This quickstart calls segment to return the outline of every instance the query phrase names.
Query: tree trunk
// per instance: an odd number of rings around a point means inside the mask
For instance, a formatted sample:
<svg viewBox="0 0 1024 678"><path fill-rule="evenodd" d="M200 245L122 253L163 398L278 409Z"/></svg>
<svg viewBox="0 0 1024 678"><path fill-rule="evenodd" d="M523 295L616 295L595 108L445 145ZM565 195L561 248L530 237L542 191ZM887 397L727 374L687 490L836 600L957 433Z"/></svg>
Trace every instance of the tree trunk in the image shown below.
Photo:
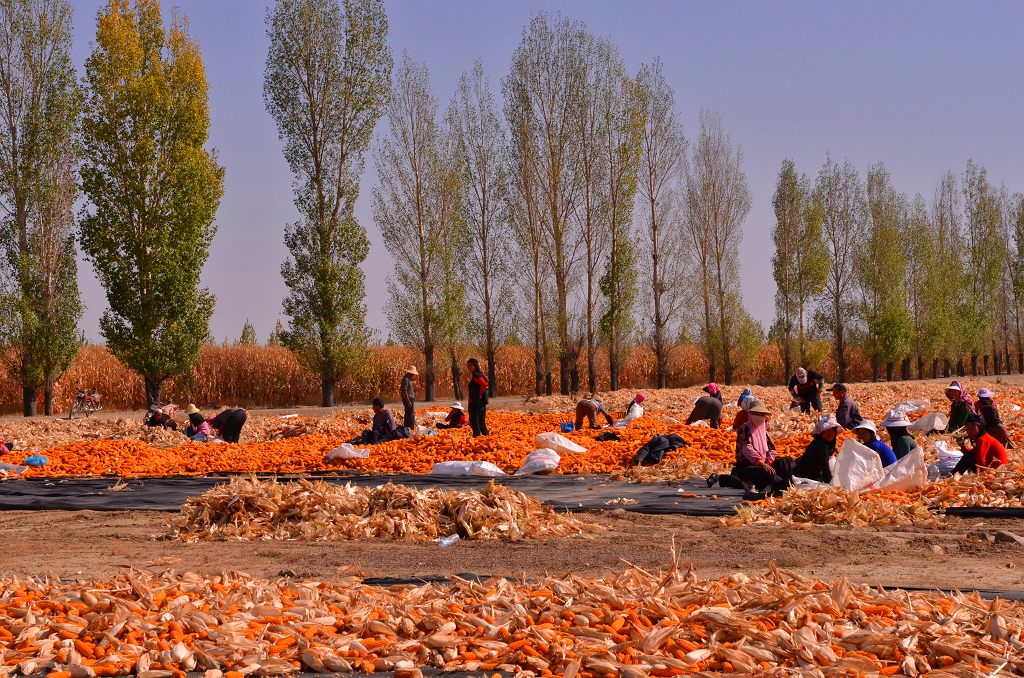
<svg viewBox="0 0 1024 678"><path fill-rule="evenodd" d="M784 330L783 347L784 375L788 375L792 374L792 352L790 334L788 328Z"/></svg>
<svg viewBox="0 0 1024 678"><path fill-rule="evenodd" d="M847 379L846 370L847 368L845 356L845 328L842 320L840 299L836 299L834 305L834 309L836 320L836 329L835 333L836 353L839 376L839 381L844 383Z"/></svg>
<svg viewBox="0 0 1024 678"><path fill-rule="evenodd" d="M35 387L25 385L23 388L23 415L26 417L36 416L37 412L37 391Z"/></svg>
<svg viewBox="0 0 1024 678"><path fill-rule="evenodd" d="M559 356L559 364L560 394L563 395L569 395L570 377L570 365L569 356L566 351L562 351Z"/></svg>
<svg viewBox="0 0 1024 678"><path fill-rule="evenodd" d="M328 408L334 406L334 382L332 379L324 378L321 383L321 388L322 396L321 407Z"/></svg>
<svg viewBox="0 0 1024 678"><path fill-rule="evenodd" d="M965 367L964 361L962 357L958 358L957 365L957 374L960 378L966 376Z"/></svg>
<svg viewBox="0 0 1024 678"><path fill-rule="evenodd" d="M153 408L160 400L161 380L152 376L146 375L144 378L144 382L147 408Z"/></svg>
<svg viewBox="0 0 1024 678"><path fill-rule="evenodd" d="M939 376L939 358L933 358L932 367L932 378L936 380Z"/></svg>
<svg viewBox="0 0 1024 678"><path fill-rule="evenodd" d="M541 353L539 347L535 347L534 357L535 379L535 394L540 397L543 393L543 383L544 379L543 370L543 365Z"/></svg>
<svg viewBox="0 0 1024 678"><path fill-rule="evenodd" d="M872 382L878 382L880 377L880 367L877 361L872 360L870 365L871 373L871 378Z"/></svg>
<svg viewBox="0 0 1024 678"><path fill-rule="evenodd" d="M578 352L573 358L570 370L570 390L572 394L578 393L580 389L580 383L578 363Z"/></svg>
<svg viewBox="0 0 1024 678"><path fill-rule="evenodd" d="M431 402L434 400L435 390L435 381L434 358L435 348L433 344L429 342L424 346L425 368L425 389L424 402Z"/></svg>
<svg viewBox="0 0 1024 678"><path fill-rule="evenodd" d="M919 354L917 358L917 377L920 381L924 379L924 371L925 365L923 356Z"/></svg>
<svg viewBox="0 0 1024 678"><path fill-rule="evenodd" d="M550 370L545 374L545 394L550 397L553 393L553 376Z"/></svg>
<svg viewBox="0 0 1024 678"><path fill-rule="evenodd" d="M453 393L455 401L461 401L463 398L463 392L461 380L461 369L455 349L451 346L449 355L451 366L451 373L453 388Z"/></svg>
<svg viewBox="0 0 1024 678"><path fill-rule="evenodd" d="M952 363L948 358L943 360L943 377L947 379L951 377L952 373Z"/></svg>
<svg viewBox="0 0 1024 678"><path fill-rule="evenodd" d="M894 381L894 362L890 361L886 363L886 380L890 382Z"/></svg>
<svg viewBox="0 0 1024 678"><path fill-rule="evenodd" d="M989 376L990 372L990 355L987 354L983 356L983 376ZM999 356L996 356L997 361Z"/></svg>
<svg viewBox="0 0 1024 678"><path fill-rule="evenodd" d="M978 356L976 352L972 352L970 358L970 364L971 368L972 376L978 376ZM961 376L965 376L962 373Z"/></svg>
<svg viewBox="0 0 1024 678"><path fill-rule="evenodd" d="M488 344L486 351L486 358L488 365L488 392L490 397L493 397L497 395L496 383L496 352L493 343Z"/></svg>
<svg viewBox="0 0 1024 678"><path fill-rule="evenodd" d="M44 388L44 414L47 416L53 416L54 381L52 379L48 379Z"/></svg>

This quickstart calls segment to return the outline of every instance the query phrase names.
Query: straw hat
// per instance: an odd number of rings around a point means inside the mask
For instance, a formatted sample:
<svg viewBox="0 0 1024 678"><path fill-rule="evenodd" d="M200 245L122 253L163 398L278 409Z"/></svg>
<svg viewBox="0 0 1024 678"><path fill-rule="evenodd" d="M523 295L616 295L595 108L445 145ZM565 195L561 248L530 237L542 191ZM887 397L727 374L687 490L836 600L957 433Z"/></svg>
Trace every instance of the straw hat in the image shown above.
<svg viewBox="0 0 1024 678"><path fill-rule="evenodd" d="M464 410L462 403L458 401L455 401L457 402L452 403L451 408L454 409L460 410L460 411Z"/></svg>
<svg viewBox="0 0 1024 678"><path fill-rule="evenodd" d="M194 404L189 404L186 409L185 412L186 415L198 414L200 411L198 407Z"/></svg>
<svg viewBox="0 0 1024 678"><path fill-rule="evenodd" d="M414 376L418 376L419 374L418 370L417 370L416 366L413 365L406 369L405 374L410 374Z"/></svg>
<svg viewBox="0 0 1024 678"><path fill-rule="evenodd" d="M909 427L911 423L904 413L900 411L890 410L884 419L880 422L880 426L887 428L892 428Z"/></svg>
<svg viewBox="0 0 1024 678"><path fill-rule="evenodd" d="M868 430L873 433L877 434L877 428L873 421L869 420L863 420L860 424L856 425L853 430L862 429Z"/></svg>
<svg viewBox="0 0 1024 678"><path fill-rule="evenodd" d="M771 410L759 400L753 398L753 402L747 410L748 414L752 414L766 416L772 414Z"/></svg>

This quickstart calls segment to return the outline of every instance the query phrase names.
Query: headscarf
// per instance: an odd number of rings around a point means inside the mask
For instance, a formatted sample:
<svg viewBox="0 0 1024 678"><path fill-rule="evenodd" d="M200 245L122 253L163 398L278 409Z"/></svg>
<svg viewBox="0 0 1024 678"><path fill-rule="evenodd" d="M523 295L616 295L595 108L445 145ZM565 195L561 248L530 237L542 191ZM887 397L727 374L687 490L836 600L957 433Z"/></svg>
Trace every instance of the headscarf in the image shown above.
<svg viewBox="0 0 1024 678"><path fill-rule="evenodd" d="M718 385L714 382L709 382L704 389L708 394L714 396L719 393L720 389Z"/></svg>
<svg viewBox="0 0 1024 678"><path fill-rule="evenodd" d="M645 397L643 393L642 392L638 392L635 397L633 401L637 404L641 404L644 401Z"/></svg>
<svg viewBox="0 0 1024 678"><path fill-rule="evenodd" d="M806 383L808 378L808 374L805 368L799 367L796 371L796 376L798 383L802 385Z"/></svg>
<svg viewBox="0 0 1024 678"><path fill-rule="evenodd" d="M747 424L751 439L750 444L753 449L762 455L763 461L770 462L771 450L768 443L767 428L765 422L766 416L758 414L750 414Z"/></svg>
<svg viewBox="0 0 1024 678"><path fill-rule="evenodd" d="M752 397L752 390L749 388L745 388L741 394L738 399L737 404L740 408L744 408L744 402Z"/></svg>
<svg viewBox="0 0 1024 678"><path fill-rule="evenodd" d="M955 390L959 392L960 396L955 400L960 400L967 404L968 408L973 412L975 409L973 401L964 389L959 381L953 380L946 390Z"/></svg>

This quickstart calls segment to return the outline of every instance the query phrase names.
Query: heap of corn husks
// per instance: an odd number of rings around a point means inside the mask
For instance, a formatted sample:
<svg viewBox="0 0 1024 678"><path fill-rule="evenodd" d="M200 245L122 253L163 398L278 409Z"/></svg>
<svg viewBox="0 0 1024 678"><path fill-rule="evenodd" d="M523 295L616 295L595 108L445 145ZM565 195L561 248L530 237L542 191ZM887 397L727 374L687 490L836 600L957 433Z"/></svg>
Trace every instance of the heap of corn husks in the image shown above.
<svg viewBox="0 0 1024 678"><path fill-rule="evenodd" d="M422 490L391 484L370 488L301 479L291 482L236 478L186 502L171 529L171 536L186 541L211 540L334 540L357 539L427 540L456 534L469 539L516 539L571 535L599 528L566 514L557 513L534 498L492 482L480 491Z"/></svg>
<svg viewBox="0 0 1024 678"><path fill-rule="evenodd" d="M982 600L975 594L887 591L841 581L824 583L775 569L756 579L739 573L723 580L701 580L675 567L665 573L631 569L597 580L570 575L529 584L500 580L378 588L355 581L333 584L313 581L261 580L233 572L209 579L196 575L126 573L104 580L65 582L56 579L0 580L0 675L48 673L51 677L135 675L169 678L181 671L207 671L210 678L293 674L299 672L397 671L413 676L418 666L449 670L554 673L569 677L713 674L844 676L854 675L971 676L986 674L1018 675L1024 671L1024 604Z"/></svg>
<svg viewBox="0 0 1024 678"><path fill-rule="evenodd" d="M849 491L839 487L828 487L807 490L789 489L781 496L754 503L748 503L738 506L736 515L723 519L725 525L736 526L747 524L826 524L857 527L868 525L877 526L939 526L941 522L938 516L929 510L927 501L919 495L910 495L903 493L861 493Z"/></svg>
<svg viewBox="0 0 1024 678"><path fill-rule="evenodd" d="M728 473L732 467L732 463L706 461L689 459L680 454L662 463L650 466L633 466L611 476L611 480L622 480L635 483L681 480L696 478L704 478L716 473Z"/></svg>
<svg viewBox="0 0 1024 678"><path fill-rule="evenodd" d="M979 469L977 473L948 479L934 483L925 488L923 493L930 504L939 508L962 507L1011 508L1024 508L1024 461L1014 460L1009 464L993 469Z"/></svg>

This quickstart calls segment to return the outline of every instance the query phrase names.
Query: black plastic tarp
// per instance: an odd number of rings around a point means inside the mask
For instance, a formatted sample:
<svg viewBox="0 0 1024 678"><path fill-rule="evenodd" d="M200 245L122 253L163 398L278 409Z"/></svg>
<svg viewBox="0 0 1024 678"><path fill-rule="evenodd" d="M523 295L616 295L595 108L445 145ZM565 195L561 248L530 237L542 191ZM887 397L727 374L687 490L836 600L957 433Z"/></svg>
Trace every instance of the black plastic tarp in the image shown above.
<svg viewBox="0 0 1024 678"><path fill-rule="evenodd" d="M713 516L731 515L742 496L742 491L708 487L700 480L676 482L627 483L599 475L550 475L496 478L495 481L529 494L560 510L622 509L638 513ZM132 479L125 481L126 487L115 492L116 479L13 479L0 482L0 510L87 510L110 511L132 510L177 511L188 497L199 495L227 479L223 477L177 477ZM488 478L417 475L373 476L343 475L319 475L318 479L340 484L349 482L361 486L375 486L388 481L420 488L477 489L488 483ZM291 476L281 476L282 481L293 480ZM608 503L624 498L627 503Z"/></svg>

